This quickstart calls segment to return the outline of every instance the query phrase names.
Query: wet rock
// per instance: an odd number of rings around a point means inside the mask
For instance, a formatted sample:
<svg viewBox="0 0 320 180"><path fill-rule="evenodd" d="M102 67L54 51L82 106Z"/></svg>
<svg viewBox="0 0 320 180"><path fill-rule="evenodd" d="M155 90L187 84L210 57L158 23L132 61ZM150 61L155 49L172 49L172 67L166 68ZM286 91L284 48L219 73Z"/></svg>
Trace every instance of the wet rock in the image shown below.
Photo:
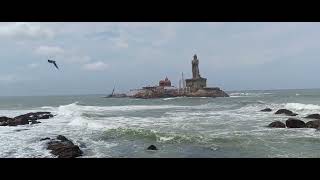
<svg viewBox="0 0 320 180"><path fill-rule="evenodd" d="M23 125L29 124L29 121L26 119L12 119L8 121L7 120L8 126L12 126Z"/></svg>
<svg viewBox="0 0 320 180"><path fill-rule="evenodd" d="M3 116L1 117L0 118L0 126L7 126L8 125L8 121L12 120L12 118L7 117Z"/></svg>
<svg viewBox="0 0 320 180"><path fill-rule="evenodd" d="M51 153L57 156L59 157L57 158L75 158L81 156L83 153L78 146L73 144L74 143L66 138L66 137L60 135L56 138L59 140L53 140L48 143L48 145L47 149L52 151L51 152Z"/></svg>
<svg viewBox="0 0 320 180"><path fill-rule="evenodd" d="M284 128L287 126L285 124L279 121L276 121L271 123L267 126L269 127L274 128Z"/></svg>
<svg viewBox="0 0 320 180"><path fill-rule="evenodd" d="M298 119L293 118L289 118L286 122L286 126L289 128L305 128L306 126L305 122L302 121Z"/></svg>
<svg viewBox="0 0 320 180"><path fill-rule="evenodd" d="M320 119L320 114L311 114L307 116L304 118L315 119Z"/></svg>
<svg viewBox="0 0 320 180"><path fill-rule="evenodd" d="M320 127L320 120L313 120L315 121L310 121L306 123L306 128L312 128L319 129Z"/></svg>
<svg viewBox="0 0 320 180"><path fill-rule="evenodd" d="M30 124L38 124L42 122L34 120L30 122L32 123Z"/></svg>
<svg viewBox="0 0 320 180"><path fill-rule="evenodd" d="M37 124L42 122L40 122L35 120L42 119L47 119L52 117L54 116L50 113L52 112L32 112L30 113L25 114L12 118L6 117L4 116L0 117L0 126L12 126L25 125L30 123L33 124Z"/></svg>
<svg viewBox="0 0 320 180"><path fill-rule="evenodd" d="M40 139L40 141L51 140L49 139L51 138L48 137Z"/></svg>
<svg viewBox="0 0 320 180"><path fill-rule="evenodd" d="M16 129L18 130L14 130L17 132L28 130L30 129Z"/></svg>
<svg viewBox="0 0 320 180"><path fill-rule="evenodd" d="M274 113L277 114L284 114L288 116L295 116L299 114L297 114L292 112L292 111L285 109L280 109L276 112Z"/></svg>
<svg viewBox="0 0 320 180"><path fill-rule="evenodd" d="M152 145L151 145L146 149L149 150L158 150L156 146Z"/></svg>
<svg viewBox="0 0 320 180"><path fill-rule="evenodd" d="M32 121L40 119L48 119L54 116L50 113L52 112L32 112L30 113L24 114L16 117L13 119L22 119L30 121Z"/></svg>
<svg viewBox="0 0 320 180"><path fill-rule="evenodd" d="M0 121L0 126L7 126L9 124L5 121L1 122Z"/></svg>
<svg viewBox="0 0 320 180"><path fill-rule="evenodd" d="M13 119L8 117L3 116L1 117L0 118L0 122L8 122L6 121Z"/></svg>
<svg viewBox="0 0 320 180"><path fill-rule="evenodd" d="M264 108L266 109L262 109L261 112L271 112L273 110L269 108Z"/></svg>
<svg viewBox="0 0 320 180"><path fill-rule="evenodd" d="M58 134L57 139L63 141L68 141L68 140L65 136L59 135Z"/></svg>

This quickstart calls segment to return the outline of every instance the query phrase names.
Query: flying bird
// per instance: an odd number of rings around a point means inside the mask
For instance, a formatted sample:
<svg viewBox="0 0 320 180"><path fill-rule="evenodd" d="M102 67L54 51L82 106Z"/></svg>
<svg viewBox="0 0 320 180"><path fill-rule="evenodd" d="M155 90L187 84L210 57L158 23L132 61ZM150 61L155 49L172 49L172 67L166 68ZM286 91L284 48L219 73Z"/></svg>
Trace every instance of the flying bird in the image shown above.
<svg viewBox="0 0 320 180"><path fill-rule="evenodd" d="M56 61L50 60L48 60L48 62L54 64L54 65L58 70L59 68L56 63Z"/></svg>

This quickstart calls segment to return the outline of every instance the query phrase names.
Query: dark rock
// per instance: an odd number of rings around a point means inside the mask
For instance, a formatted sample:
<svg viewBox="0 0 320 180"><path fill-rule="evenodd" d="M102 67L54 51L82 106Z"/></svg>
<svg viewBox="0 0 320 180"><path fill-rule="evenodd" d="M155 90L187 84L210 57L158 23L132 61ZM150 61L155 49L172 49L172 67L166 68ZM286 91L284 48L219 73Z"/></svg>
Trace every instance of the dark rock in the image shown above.
<svg viewBox="0 0 320 180"><path fill-rule="evenodd" d="M32 119L31 124L37 124L42 122L34 120L33 120Z"/></svg>
<svg viewBox="0 0 320 180"><path fill-rule="evenodd" d="M297 114L292 112L292 111L285 109L280 109L276 112L274 113L277 114L284 114L290 116L295 116L299 114Z"/></svg>
<svg viewBox="0 0 320 180"><path fill-rule="evenodd" d="M18 130L14 130L17 132L28 130L30 129L16 129Z"/></svg>
<svg viewBox="0 0 320 180"><path fill-rule="evenodd" d="M8 126L10 120L11 121L14 119L7 117L3 116L1 117L0 118L0 126Z"/></svg>
<svg viewBox="0 0 320 180"><path fill-rule="evenodd" d="M311 114L307 116L304 118L315 119L320 119L320 114Z"/></svg>
<svg viewBox="0 0 320 180"><path fill-rule="evenodd" d="M53 141L48 144L48 150L51 150L51 153L57 156L59 157L57 158L74 158L78 157L82 155L82 152L78 146L69 144L70 143L59 142L57 141Z"/></svg>
<svg viewBox="0 0 320 180"><path fill-rule="evenodd" d="M7 122L3 121L4 122L0 122L0 126L7 126L9 124Z"/></svg>
<svg viewBox="0 0 320 180"><path fill-rule="evenodd" d="M51 152L51 153L57 156L59 157L57 158L75 158L81 156L83 153L78 146L74 145L72 141L69 140L65 137L60 135L56 138L60 140L61 141L58 141L54 140L49 142L48 145L47 149L52 151Z"/></svg>
<svg viewBox="0 0 320 180"><path fill-rule="evenodd" d="M29 124L29 121L26 119L21 118L17 119L12 119L8 121L7 120L8 126L12 126L23 125Z"/></svg>
<svg viewBox="0 0 320 180"><path fill-rule="evenodd" d="M313 120L315 121L310 121L306 123L306 128L313 128L317 129L320 128L320 120Z"/></svg>
<svg viewBox="0 0 320 180"><path fill-rule="evenodd" d="M61 141L69 141L65 136L60 135L56 137L58 138L57 139Z"/></svg>
<svg viewBox="0 0 320 180"><path fill-rule="evenodd" d="M285 124L279 121L276 121L271 123L267 126L269 127L274 128L284 128L287 126Z"/></svg>
<svg viewBox="0 0 320 180"><path fill-rule="evenodd" d="M40 119L48 119L54 116L50 113L52 112L32 112L30 113L24 114L16 117L13 119L22 119L30 121L32 121Z"/></svg>
<svg viewBox="0 0 320 180"><path fill-rule="evenodd" d="M13 118L9 118L4 116L0 117L0 126L10 126L25 125L30 123L31 121L31 124L37 124L42 122L40 122L35 120L42 119L48 119L54 116L49 112L34 112L30 113L29 113L18 116Z"/></svg>
<svg viewBox="0 0 320 180"><path fill-rule="evenodd" d="M40 139L40 141L51 140L49 139L51 138L48 137Z"/></svg>
<svg viewBox="0 0 320 180"><path fill-rule="evenodd" d="M261 112L271 112L273 110L269 108L264 108L266 109L262 109Z"/></svg>
<svg viewBox="0 0 320 180"><path fill-rule="evenodd" d="M4 116L0 117L0 122L6 122L12 119L13 118L9 118L7 117Z"/></svg>
<svg viewBox="0 0 320 180"><path fill-rule="evenodd" d="M286 121L286 126L289 128L305 128L306 126L305 122L302 121L298 119L290 118Z"/></svg>
<svg viewBox="0 0 320 180"><path fill-rule="evenodd" d="M42 116L38 119L48 119L54 116L50 114L47 114Z"/></svg>
<svg viewBox="0 0 320 180"><path fill-rule="evenodd" d="M151 150L158 150L156 146L152 145L151 145L146 149Z"/></svg>

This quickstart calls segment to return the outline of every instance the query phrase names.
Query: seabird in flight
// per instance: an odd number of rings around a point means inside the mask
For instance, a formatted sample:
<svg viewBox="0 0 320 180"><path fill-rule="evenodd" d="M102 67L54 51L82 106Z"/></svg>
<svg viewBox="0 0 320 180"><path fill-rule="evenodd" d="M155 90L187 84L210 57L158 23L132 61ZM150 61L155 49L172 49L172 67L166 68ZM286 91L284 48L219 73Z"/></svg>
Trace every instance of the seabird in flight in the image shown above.
<svg viewBox="0 0 320 180"><path fill-rule="evenodd" d="M54 66L58 69L59 69L55 61L51 60L48 60L48 62L54 64Z"/></svg>

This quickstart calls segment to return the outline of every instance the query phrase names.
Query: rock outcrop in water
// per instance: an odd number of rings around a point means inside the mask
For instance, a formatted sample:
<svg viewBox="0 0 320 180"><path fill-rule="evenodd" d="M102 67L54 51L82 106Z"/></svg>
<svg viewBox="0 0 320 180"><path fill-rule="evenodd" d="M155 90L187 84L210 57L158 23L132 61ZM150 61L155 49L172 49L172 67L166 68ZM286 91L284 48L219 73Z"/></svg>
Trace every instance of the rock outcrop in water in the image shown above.
<svg viewBox="0 0 320 180"><path fill-rule="evenodd" d="M52 154L57 156L59 158L75 158L81 156L82 156L83 153L77 145L74 145L74 143L65 137L61 135L60 135L58 136L57 136L56 140L51 140L48 144L47 148L49 151L50 149ZM48 138L43 138L46 139Z"/></svg>
<svg viewBox="0 0 320 180"><path fill-rule="evenodd" d="M307 116L304 118L313 119L320 119L320 114L311 114Z"/></svg>
<svg viewBox="0 0 320 180"><path fill-rule="evenodd" d="M310 121L306 123L304 121L297 119L293 118L289 118L286 122L286 124L283 123L279 121L275 121L269 124L268 127L273 128L305 128L312 128L320 130L320 120L316 120Z"/></svg>
<svg viewBox="0 0 320 180"><path fill-rule="evenodd" d="M276 112L274 113L277 114L284 114L288 116L297 116L298 114L292 112L292 111L285 109L280 109Z"/></svg>
<svg viewBox="0 0 320 180"><path fill-rule="evenodd" d="M166 77L166 79L159 81L159 85L155 86L148 86L138 90L139 91L127 97L147 99L157 98L180 97L214 97L212 98L219 97L229 97L229 95L218 87L207 87L207 79L201 76L198 65L199 65L199 59L197 59L197 55L194 55L192 62L192 72L193 76L189 79L184 79L182 72L182 77L179 82L179 89L171 85L171 81Z"/></svg>
<svg viewBox="0 0 320 180"><path fill-rule="evenodd" d="M152 145L151 145L146 149L149 150L158 150L156 146Z"/></svg>
<svg viewBox="0 0 320 180"><path fill-rule="evenodd" d="M288 118L290 119L286 120L286 126L289 128L305 128L306 126L305 122L302 121L298 119L292 118Z"/></svg>
<svg viewBox="0 0 320 180"><path fill-rule="evenodd" d="M30 124L30 123L33 124L42 123L36 120L43 119L48 119L53 117L54 116L50 113L52 112L32 112L30 113L24 114L13 118L5 117L0 117L0 126L14 126Z"/></svg>
<svg viewBox="0 0 320 180"><path fill-rule="evenodd" d="M229 95L225 92L222 90L218 88L203 88L196 91L197 92L192 92L185 95L185 96L190 97L229 97Z"/></svg>
<svg viewBox="0 0 320 180"><path fill-rule="evenodd" d="M313 120L315 121L310 121L306 123L306 128L312 128L319 129L320 127L320 120Z"/></svg>
<svg viewBox="0 0 320 180"><path fill-rule="evenodd" d="M271 112L273 110L269 108L266 108L259 111L264 112Z"/></svg>
<svg viewBox="0 0 320 180"><path fill-rule="evenodd" d="M12 118L7 117L3 116L1 117L0 118L0 126L7 126L9 123L9 121L12 121Z"/></svg>
<svg viewBox="0 0 320 180"><path fill-rule="evenodd" d="M269 127L274 128L284 128L287 126L285 124L279 121L276 121L271 123L267 126Z"/></svg>

